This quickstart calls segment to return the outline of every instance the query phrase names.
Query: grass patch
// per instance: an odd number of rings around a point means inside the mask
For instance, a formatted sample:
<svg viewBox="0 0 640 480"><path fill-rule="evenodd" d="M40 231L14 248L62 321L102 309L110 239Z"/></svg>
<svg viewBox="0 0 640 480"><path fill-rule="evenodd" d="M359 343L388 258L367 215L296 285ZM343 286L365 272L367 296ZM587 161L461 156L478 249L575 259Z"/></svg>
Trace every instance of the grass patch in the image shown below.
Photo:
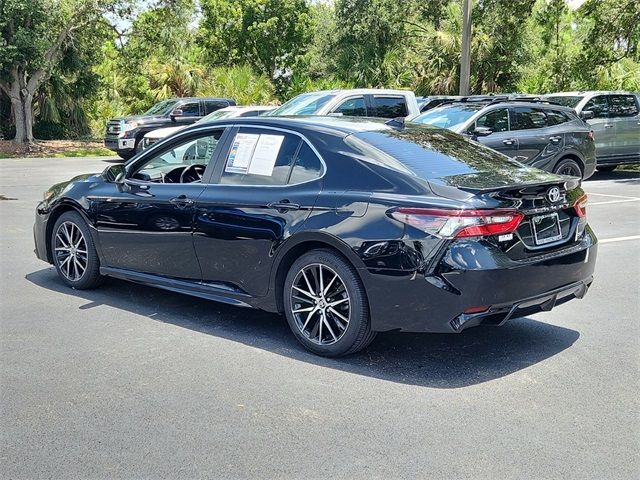
<svg viewBox="0 0 640 480"><path fill-rule="evenodd" d="M80 148L68 150L63 152L56 153L52 156L56 158L71 157L79 157L102 156L111 156L109 157L116 155L112 151L102 147L90 147L88 148Z"/></svg>
<svg viewBox="0 0 640 480"><path fill-rule="evenodd" d="M621 171L636 172L640 172L640 164L637 164L633 165L626 165L618 166L615 171Z"/></svg>

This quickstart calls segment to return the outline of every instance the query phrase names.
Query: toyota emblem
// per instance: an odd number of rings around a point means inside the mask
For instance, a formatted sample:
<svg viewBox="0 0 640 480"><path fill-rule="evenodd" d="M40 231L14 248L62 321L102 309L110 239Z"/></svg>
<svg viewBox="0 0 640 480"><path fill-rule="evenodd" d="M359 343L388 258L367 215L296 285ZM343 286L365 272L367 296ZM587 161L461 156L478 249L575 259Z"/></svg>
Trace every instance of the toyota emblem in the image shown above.
<svg viewBox="0 0 640 480"><path fill-rule="evenodd" d="M559 188L557 187L552 187L547 191L546 196L550 203L557 203L561 198L561 193Z"/></svg>

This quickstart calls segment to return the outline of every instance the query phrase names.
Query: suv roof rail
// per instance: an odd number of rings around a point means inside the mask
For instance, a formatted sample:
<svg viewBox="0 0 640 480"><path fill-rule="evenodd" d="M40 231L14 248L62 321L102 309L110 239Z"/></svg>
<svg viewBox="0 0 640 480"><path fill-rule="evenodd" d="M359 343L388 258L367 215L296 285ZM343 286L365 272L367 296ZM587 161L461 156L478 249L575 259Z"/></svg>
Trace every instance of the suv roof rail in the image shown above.
<svg viewBox="0 0 640 480"><path fill-rule="evenodd" d="M512 95L476 95L466 96L455 99L446 100L443 104L458 103L485 103L490 105L507 102L516 102L539 103L563 106L551 99L544 98L540 95Z"/></svg>

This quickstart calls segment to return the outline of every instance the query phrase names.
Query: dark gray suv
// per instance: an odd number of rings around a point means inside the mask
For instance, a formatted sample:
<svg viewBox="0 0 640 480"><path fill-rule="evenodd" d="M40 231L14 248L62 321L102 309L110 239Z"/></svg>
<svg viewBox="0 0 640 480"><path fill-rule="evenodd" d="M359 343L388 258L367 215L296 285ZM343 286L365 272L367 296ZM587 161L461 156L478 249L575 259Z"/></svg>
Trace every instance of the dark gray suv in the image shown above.
<svg viewBox="0 0 640 480"><path fill-rule="evenodd" d="M487 97L482 98L464 97L459 100L439 106L412 119L412 121L444 128L468 136L485 145L529 165L545 170L561 174L587 178L593 174L596 163L594 137L590 127L570 108L543 102L522 101Z"/></svg>
<svg viewBox="0 0 640 480"><path fill-rule="evenodd" d="M612 171L619 165L640 163L640 94L636 93L619 91L582 91L574 92L555 93L545 96L550 101L573 108L590 126L594 132L596 145L597 167L598 171Z"/></svg>

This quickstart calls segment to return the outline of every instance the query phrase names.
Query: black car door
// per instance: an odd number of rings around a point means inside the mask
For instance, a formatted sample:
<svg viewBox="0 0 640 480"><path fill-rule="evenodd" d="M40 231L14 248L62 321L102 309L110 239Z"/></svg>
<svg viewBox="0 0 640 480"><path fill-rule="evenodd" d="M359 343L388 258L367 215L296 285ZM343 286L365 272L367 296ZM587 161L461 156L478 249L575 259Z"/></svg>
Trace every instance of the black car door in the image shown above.
<svg viewBox="0 0 640 480"><path fill-rule="evenodd" d="M511 157L516 156L518 151L518 141L510 131L509 124L509 116L507 108L495 108L482 115L472 124L466 133L471 136L477 141L491 148ZM474 137L474 131L476 127L487 128L491 130L490 135Z"/></svg>
<svg viewBox="0 0 640 480"><path fill-rule="evenodd" d="M556 155L563 146L565 136L555 128L548 126L545 110L541 108L523 106L523 107L511 107L511 129L514 137L518 139L518 156L525 158L524 163L540 168L549 170L553 169Z"/></svg>
<svg viewBox="0 0 640 480"><path fill-rule="evenodd" d="M124 183L115 184L112 195L93 198L98 234L102 252L102 266L179 278L200 280L201 273L193 246L192 232L195 201L206 187L200 178L210 175L213 165L211 161L224 132L224 128L208 128L180 135L173 141L151 149L127 167Z"/></svg>
<svg viewBox="0 0 640 480"><path fill-rule="evenodd" d="M287 238L300 228L311 212L321 187L323 168L322 160L307 140L295 132L272 128L243 126L230 131L227 143L222 149L214 171L214 177L196 203L194 243L205 282L227 287L239 292L259 296L267 294L274 250Z"/></svg>

